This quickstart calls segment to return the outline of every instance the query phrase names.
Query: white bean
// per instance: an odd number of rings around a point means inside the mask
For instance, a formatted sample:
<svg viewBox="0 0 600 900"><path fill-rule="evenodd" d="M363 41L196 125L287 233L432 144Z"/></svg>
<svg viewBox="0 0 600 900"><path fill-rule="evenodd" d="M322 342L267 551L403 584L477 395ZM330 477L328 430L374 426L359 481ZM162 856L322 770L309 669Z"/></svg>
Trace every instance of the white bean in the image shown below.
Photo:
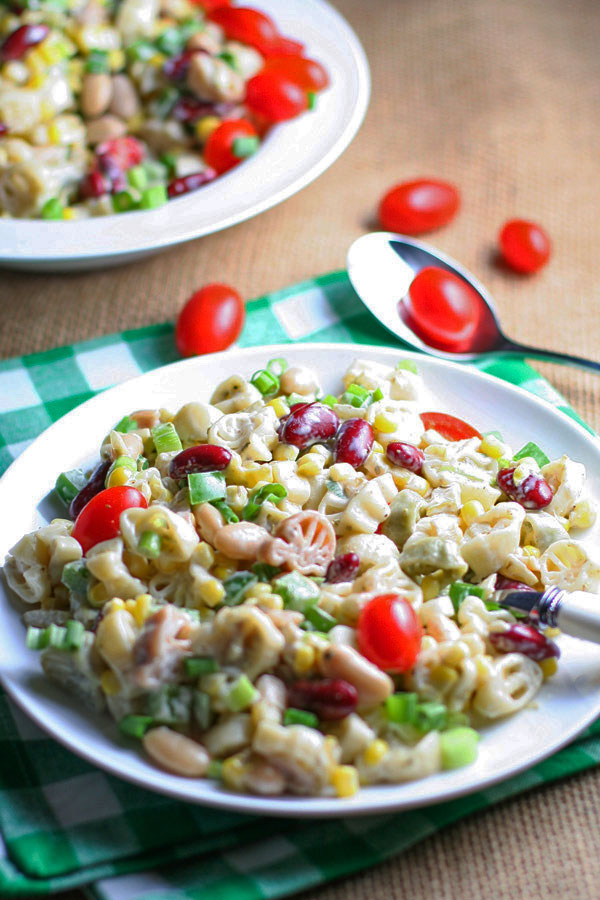
<svg viewBox="0 0 600 900"><path fill-rule="evenodd" d="M322 674L326 677L344 679L354 686L358 693L358 707L372 707L382 702L395 690L392 680L389 676L351 647L346 645L330 645L322 655L320 665Z"/></svg>
<svg viewBox="0 0 600 900"><path fill-rule="evenodd" d="M81 106L83 113L86 118L95 118L102 115L106 111L110 104L113 91L113 83L110 75L106 73L93 73L91 72L86 74L83 80L81 98Z"/></svg>
<svg viewBox="0 0 600 900"><path fill-rule="evenodd" d="M112 100L110 104L110 112L115 115L125 120L129 119L136 115L140 109L140 104L138 94L133 82L127 75L121 73L113 76L112 83Z"/></svg>
<svg viewBox="0 0 600 900"><path fill-rule="evenodd" d="M98 144L103 142L109 140L124 136L127 130L126 124L120 119L113 115L107 114L97 119L93 119L87 123L87 139L89 144Z"/></svg>
<svg viewBox="0 0 600 900"><path fill-rule="evenodd" d="M225 526L219 530L215 536L215 544L216 548L230 558L237 560L256 560L261 547L271 540L267 531L262 527L250 522L241 522Z"/></svg>
<svg viewBox="0 0 600 900"><path fill-rule="evenodd" d="M318 380L314 372L309 368L302 366L294 366L287 369L282 375L280 381L281 390L285 394L315 395L319 388Z"/></svg>
<svg viewBox="0 0 600 900"><path fill-rule="evenodd" d="M144 736L142 742L145 749L152 759L168 771L186 777L200 777L206 773L211 758L203 746L190 738L172 730L165 726L150 729Z"/></svg>

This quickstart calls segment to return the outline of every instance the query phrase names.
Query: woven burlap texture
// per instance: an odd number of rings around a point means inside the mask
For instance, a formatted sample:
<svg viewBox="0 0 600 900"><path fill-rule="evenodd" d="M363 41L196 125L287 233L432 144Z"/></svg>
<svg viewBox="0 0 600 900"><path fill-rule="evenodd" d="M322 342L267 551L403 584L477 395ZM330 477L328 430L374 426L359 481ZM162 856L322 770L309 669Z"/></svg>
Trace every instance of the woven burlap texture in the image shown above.
<svg viewBox="0 0 600 900"><path fill-rule="evenodd" d="M326 174L299 195L257 219L142 262L103 272L65 276L0 273L0 356L19 354L172 317L192 290L207 280L229 280L248 296L262 294L308 276L344 266L347 246L373 222L378 196L394 181L426 174L450 178L459 185L464 203L457 220L431 240L473 270L491 289L509 334L523 341L595 358L600 356L600 256L598 252L600 193L598 173L600 66L600 4L595 0L344 0L336 2L364 42L372 66L373 96L366 122L351 148ZM442 900L600 898L600 774L592 772L512 801L432 837L398 859L342 883L304 894L304 900L341 900L361 897ZM494 239L503 221L519 215L543 222L555 242L552 263L536 277L516 276L496 265ZM543 371L592 425L600 428L600 394L595 377L572 369L544 366Z"/></svg>

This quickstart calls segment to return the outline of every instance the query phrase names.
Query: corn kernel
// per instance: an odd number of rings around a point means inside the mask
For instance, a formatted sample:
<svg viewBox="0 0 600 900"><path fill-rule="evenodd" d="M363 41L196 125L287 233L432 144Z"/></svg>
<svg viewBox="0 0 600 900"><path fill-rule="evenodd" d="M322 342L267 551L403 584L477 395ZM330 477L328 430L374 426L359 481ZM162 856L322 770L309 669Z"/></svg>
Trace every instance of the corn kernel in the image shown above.
<svg viewBox="0 0 600 900"><path fill-rule="evenodd" d="M210 607L214 607L220 603L225 595L225 591L223 585L215 578L210 578L200 584L199 588L199 592L205 604Z"/></svg>
<svg viewBox="0 0 600 900"><path fill-rule="evenodd" d="M112 72L116 72L119 71L125 67L125 54L123 50L118 49L109 51L108 56L108 60L109 66Z"/></svg>
<svg viewBox="0 0 600 900"><path fill-rule="evenodd" d="M312 647L306 644L301 644L296 650L294 660L294 668L297 674L301 675L309 673L315 664L315 652Z"/></svg>
<svg viewBox="0 0 600 900"><path fill-rule="evenodd" d="M274 410L278 418L280 418L288 414L290 410L288 405L282 397L277 397L270 400L267 404L267 406L271 406Z"/></svg>
<svg viewBox="0 0 600 900"><path fill-rule="evenodd" d="M277 444L273 453L273 457L275 461L289 461L287 460L295 461L299 454L299 448L288 444Z"/></svg>
<svg viewBox="0 0 600 900"><path fill-rule="evenodd" d="M236 567L229 565L219 564L213 567L211 574L222 581L223 581L229 577L237 571Z"/></svg>
<svg viewBox="0 0 600 900"><path fill-rule="evenodd" d="M239 789L243 787L243 781L247 768L239 757L231 756L223 761L222 770L222 779L226 786L235 789Z"/></svg>
<svg viewBox="0 0 600 900"><path fill-rule="evenodd" d="M125 608L125 602L118 598L114 598L109 601L104 611L104 614L107 615L115 611L120 610Z"/></svg>
<svg viewBox="0 0 600 900"><path fill-rule="evenodd" d="M470 500L463 504L460 513L461 518L466 526L468 527L480 517L485 511L483 504L479 501L475 500Z"/></svg>
<svg viewBox="0 0 600 900"><path fill-rule="evenodd" d="M389 746L385 740L380 739L376 739L371 741L364 751L363 758L366 765L373 766L377 765L383 758L389 750Z"/></svg>
<svg viewBox="0 0 600 900"><path fill-rule="evenodd" d="M556 673L558 667L556 658L552 657L540 661L539 665L545 680L551 677Z"/></svg>
<svg viewBox="0 0 600 900"><path fill-rule="evenodd" d="M373 425L375 430L386 434L395 432L398 426L393 420L383 413L380 413L376 415Z"/></svg>
<svg viewBox="0 0 600 900"><path fill-rule="evenodd" d="M539 558L541 554L540 549L532 545L523 545L522 549L525 556L536 558Z"/></svg>
<svg viewBox="0 0 600 900"><path fill-rule="evenodd" d="M201 143L205 143L213 132L221 123L221 119L216 116L204 116L195 124L195 132L197 140ZM278 417L286 413L278 413Z"/></svg>
<svg viewBox="0 0 600 900"><path fill-rule="evenodd" d="M152 609L153 599L150 594L141 594L136 597L134 601L132 601L133 605L131 609L127 606L128 610L130 611L139 627L143 627L142 626L151 613Z"/></svg>
<svg viewBox="0 0 600 900"><path fill-rule="evenodd" d="M71 207L65 207L63 211L63 219L68 220L74 220L76 217L76 211Z"/></svg>
<svg viewBox="0 0 600 900"><path fill-rule="evenodd" d="M297 474L302 477L313 477L318 475L322 472L324 465L324 461L315 455L308 454L299 461L297 465Z"/></svg>
<svg viewBox="0 0 600 900"><path fill-rule="evenodd" d="M431 600L439 596L440 590L440 582L432 575L428 575L423 578L421 586L423 594L423 600L426 601Z"/></svg>
<svg viewBox="0 0 600 900"><path fill-rule="evenodd" d="M547 638L552 639L561 636L561 629L554 627L546 628L544 633Z"/></svg>
<svg viewBox="0 0 600 900"><path fill-rule="evenodd" d="M215 563L215 554L211 546L206 541L201 541L194 550L193 557L194 561L207 570Z"/></svg>
<svg viewBox="0 0 600 900"><path fill-rule="evenodd" d="M506 445L492 434L482 437L481 443L478 450L483 454L493 459L499 459L504 456L512 457L511 453L505 453Z"/></svg>
<svg viewBox="0 0 600 900"><path fill-rule="evenodd" d="M101 688L105 695L112 696L120 693L121 689L121 683L118 677L113 670L109 669L104 671L100 679Z"/></svg>
<svg viewBox="0 0 600 900"><path fill-rule="evenodd" d="M382 445L378 442L374 440L372 447L372 452L379 453L384 453L384 449Z"/></svg>
<svg viewBox="0 0 600 900"><path fill-rule="evenodd" d="M585 499L576 503L569 517L569 525L573 528L585 529L590 527L596 522L596 512L589 500Z"/></svg>
<svg viewBox="0 0 600 900"><path fill-rule="evenodd" d="M260 482L267 483L273 483L273 474L270 466L265 464L257 467L256 469L250 469L243 472L243 477L245 485L250 488L256 487Z"/></svg>
<svg viewBox="0 0 600 900"><path fill-rule="evenodd" d="M331 782L338 796L344 798L353 796L359 791L359 782L358 771L354 766L344 765L340 765L333 768L331 776Z"/></svg>
<svg viewBox="0 0 600 900"><path fill-rule="evenodd" d="M448 688L455 684L459 677L458 672L452 667L440 664L432 668L430 673L433 686L439 690L443 690Z"/></svg>
<svg viewBox="0 0 600 900"><path fill-rule="evenodd" d="M88 599L91 605L96 608L100 608L110 599L105 586L101 581L88 590Z"/></svg>
<svg viewBox="0 0 600 900"><path fill-rule="evenodd" d="M131 472L124 466L118 466L110 475L108 479L108 487L121 486L127 484L131 476Z"/></svg>

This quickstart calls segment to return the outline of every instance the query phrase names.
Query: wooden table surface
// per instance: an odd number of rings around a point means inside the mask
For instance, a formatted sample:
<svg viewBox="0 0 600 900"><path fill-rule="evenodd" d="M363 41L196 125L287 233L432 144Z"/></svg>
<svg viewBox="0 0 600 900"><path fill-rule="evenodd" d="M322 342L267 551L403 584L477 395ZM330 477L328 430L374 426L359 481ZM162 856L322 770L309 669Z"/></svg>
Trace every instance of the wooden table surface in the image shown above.
<svg viewBox="0 0 600 900"><path fill-rule="evenodd" d="M523 341L598 359L600 355L600 255L598 251L600 196L598 172L600 64L600 5L594 0L339 0L335 0L364 43L372 67L373 96L365 124L351 147L328 172L297 196L250 222L135 264L87 274L45 276L0 271L0 358L172 318L193 289L210 280L230 281L248 298L344 265L347 246L372 224L378 196L395 181L426 175L448 178L459 185L464 203L456 221L430 238L472 270L491 288L508 333ZM600 774L594 770L560 784L540 789L469 819L425 841L404 855L354 878L304 894L304 900L338 900L367 897L447 900L600 898ZM542 223L553 237L554 251L550 266L534 277L516 276L496 264L494 245L499 226L511 217L529 217ZM598 378L577 370L544 365L543 372L593 426L600 427Z"/></svg>

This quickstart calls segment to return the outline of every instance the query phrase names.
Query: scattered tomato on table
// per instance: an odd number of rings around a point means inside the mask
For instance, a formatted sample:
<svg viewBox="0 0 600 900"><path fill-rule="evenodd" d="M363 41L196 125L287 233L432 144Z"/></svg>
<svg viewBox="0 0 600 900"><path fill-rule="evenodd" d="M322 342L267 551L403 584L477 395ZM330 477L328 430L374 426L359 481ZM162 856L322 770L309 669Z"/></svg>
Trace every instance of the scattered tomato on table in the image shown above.
<svg viewBox="0 0 600 900"><path fill-rule="evenodd" d="M519 219L514 219L505 223L499 234L499 243L503 259L513 270L522 273L534 273L547 264L551 254L551 245L550 238L542 227L531 221Z"/></svg>
<svg viewBox="0 0 600 900"><path fill-rule="evenodd" d="M239 337L245 320L245 305L239 293L233 288L224 284L213 283L202 287L189 298L180 312L176 323L175 340L178 351L182 356L186 357L225 350Z"/></svg>
<svg viewBox="0 0 600 900"><path fill-rule="evenodd" d="M379 217L381 224L386 230L409 235L421 235L445 225L453 219L460 206L460 195L456 187L451 183L436 179L422 178L400 183L388 190L380 202Z"/></svg>

